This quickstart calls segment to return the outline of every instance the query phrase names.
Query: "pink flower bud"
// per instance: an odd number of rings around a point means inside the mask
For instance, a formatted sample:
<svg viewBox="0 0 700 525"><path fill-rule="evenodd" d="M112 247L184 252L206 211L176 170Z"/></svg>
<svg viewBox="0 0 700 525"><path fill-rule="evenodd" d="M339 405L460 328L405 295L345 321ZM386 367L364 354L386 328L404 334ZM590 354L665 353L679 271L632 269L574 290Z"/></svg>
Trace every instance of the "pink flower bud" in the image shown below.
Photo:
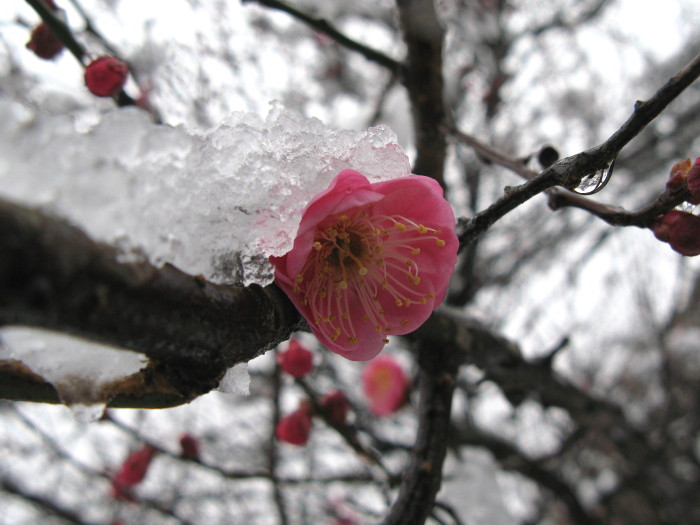
<svg viewBox="0 0 700 525"><path fill-rule="evenodd" d="M62 43L45 23L41 23L32 30L29 42L27 42L26 47L35 53L39 57L43 59L51 59L55 57L62 51L64 47Z"/></svg>
<svg viewBox="0 0 700 525"><path fill-rule="evenodd" d="M312 426L311 416L308 410L304 406L279 420L276 429L276 436L278 440L292 444L301 446L306 444L309 438Z"/></svg>
<svg viewBox="0 0 700 525"><path fill-rule="evenodd" d="M296 340L291 340L287 351L279 353L277 357L277 361L281 368L287 373L297 378L302 377L310 372L313 368L313 354L305 348Z"/></svg>
<svg viewBox="0 0 700 525"><path fill-rule="evenodd" d="M338 389L322 397L321 404L328 414L329 418L339 426L344 426L347 422L347 417L350 407L349 401L344 393Z"/></svg>
<svg viewBox="0 0 700 525"><path fill-rule="evenodd" d="M386 416L396 411L405 403L408 385L408 381L400 365L392 357L386 356L377 358L367 364L362 372L362 380L363 390L369 404L370 411L379 416Z"/></svg>
<svg viewBox="0 0 700 525"><path fill-rule="evenodd" d="M683 255L688 256L693 256L700 255L700 217L694 215L689 213L677 210L671 210L665 214L654 228L654 234L659 240L669 243L674 250Z"/></svg>
<svg viewBox="0 0 700 525"><path fill-rule="evenodd" d="M100 97L109 97L114 96L120 92L126 81L128 74L128 66L122 61L116 58L109 56L103 56L96 59L86 66L84 77L85 83L89 91L93 94Z"/></svg>
<svg viewBox="0 0 700 525"><path fill-rule="evenodd" d="M179 440L181 448L181 456L185 458L198 460L200 456L200 442L195 438L189 434L186 433L180 436Z"/></svg>
<svg viewBox="0 0 700 525"><path fill-rule="evenodd" d="M352 360L368 360L376 356L387 342L389 334L405 334L417 329L443 300L457 259L458 240L454 232L455 220L451 207L445 200L440 186L434 179L416 175L370 184L366 177L353 170L345 170L338 174L327 189L315 197L305 208L292 250L283 256L269 258L275 267L275 280L306 319L313 333L328 349Z"/></svg>

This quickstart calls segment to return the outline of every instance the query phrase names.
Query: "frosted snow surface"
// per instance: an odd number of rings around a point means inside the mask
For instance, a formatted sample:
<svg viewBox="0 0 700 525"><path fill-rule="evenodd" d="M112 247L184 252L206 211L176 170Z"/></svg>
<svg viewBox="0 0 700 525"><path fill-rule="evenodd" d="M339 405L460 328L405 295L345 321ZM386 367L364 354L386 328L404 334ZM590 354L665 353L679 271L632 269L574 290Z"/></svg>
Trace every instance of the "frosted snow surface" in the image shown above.
<svg viewBox="0 0 700 525"><path fill-rule="evenodd" d="M316 194L324 189L341 169L354 168L374 182L409 175L411 166L391 130L380 126L361 131L334 129L315 119L302 118L274 104L266 117L245 113L235 113L215 128L202 133L152 123L146 113L136 108L115 109L88 131L78 130L69 116L47 116L18 102L0 99L0 196L44 207L73 221L94 238L121 246L127 259L143 253L155 264L169 262L190 273L199 274L217 282L268 283L273 278L267 256L283 254L291 248L304 206Z"/></svg>

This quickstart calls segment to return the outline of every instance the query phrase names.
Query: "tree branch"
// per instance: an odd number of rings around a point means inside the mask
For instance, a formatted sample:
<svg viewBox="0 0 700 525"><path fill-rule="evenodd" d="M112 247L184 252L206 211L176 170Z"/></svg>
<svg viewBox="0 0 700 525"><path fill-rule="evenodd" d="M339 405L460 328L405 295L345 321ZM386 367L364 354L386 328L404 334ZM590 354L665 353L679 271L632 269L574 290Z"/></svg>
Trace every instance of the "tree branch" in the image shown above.
<svg viewBox="0 0 700 525"><path fill-rule="evenodd" d="M423 338L423 332L417 336L419 373L418 381L420 396L418 411L419 425L417 437L413 449L411 462L405 472L398 496L383 524L388 525L422 525L432 510L442 481L442 470L447 448L452 400L455 387L459 361L452 345L443 341L438 342L431 337Z"/></svg>
<svg viewBox="0 0 700 525"><path fill-rule="evenodd" d="M585 210L613 226L636 226L642 228L648 228L653 226L658 217L692 198L686 186L671 191L665 191L660 194L650 203L636 211L629 211L619 207L601 203L587 197L555 188L549 193L549 205L552 210L558 210L565 207L574 207Z"/></svg>
<svg viewBox="0 0 700 525"><path fill-rule="evenodd" d="M380 52L362 44L350 38L338 30L331 24L327 20L315 18L307 14L284 2L277 0L243 0L243 3L256 3L272 9L276 9L287 13L304 23L313 29L323 33L341 45L364 56L366 59L390 70L395 73L401 69L401 63Z"/></svg>
<svg viewBox="0 0 700 525"><path fill-rule="evenodd" d="M115 248L92 241L82 231L63 220L51 217L40 211L0 200L0 326L21 325L45 328L144 353L152 359L151 372L167 380L173 390L168 391L189 400L216 387L224 371L235 363L246 362L286 339L292 331L300 326L301 317L286 296L273 285L244 287L213 284L201 277L189 275L170 265L159 268L145 262L120 263L120 254ZM0 386L0 395L6 394L4 381Z"/></svg>
<svg viewBox="0 0 700 525"><path fill-rule="evenodd" d="M442 55L444 31L437 17L433 0L397 0L398 10L404 38L408 49L407 60L403 76L403 82L408 92L413 118L417 154L413 169L414 173L433 177L444 187L444 168L447 143L442 125L446 116L443 93L444 87L442 72Z"/></svg>
<svg viewBox="0 0 700 525"><path fill-rule="evenodd" d="M644 102L638 101L635 105L634 112L622 126L609 138L600 145L572 156L560 160L520 186L506 188L505 194L485 210L460 225L459 239L461 248L469 244L482 234L498 220L534 196L556 185L571 189L576 188L584 177L591 175L601 170L606 170L625 145L635 137L651 122L676 98L700 76L700 54L676 74L648 100ZM467 135L461 133L462 141ZM459 139L456 130L451 129Z"/></svg>

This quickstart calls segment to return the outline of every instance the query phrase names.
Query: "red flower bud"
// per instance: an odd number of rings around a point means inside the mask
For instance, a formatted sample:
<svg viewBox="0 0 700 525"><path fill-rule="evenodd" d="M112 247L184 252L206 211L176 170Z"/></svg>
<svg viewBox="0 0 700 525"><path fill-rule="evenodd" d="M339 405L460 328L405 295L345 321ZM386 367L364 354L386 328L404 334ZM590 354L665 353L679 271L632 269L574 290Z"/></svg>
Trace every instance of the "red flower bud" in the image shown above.
<svg viewBox="0 0 700 525"><path fill-rule="evenodd" d="M26 47L35 53L39 57L43 59L51 59L55 57L62 51L64 47L62 43L45 23L41 23L32 30L29 42L27 42Z"/></svg>
<svg viewBox="0 0 700 525"><path fill-rule="evenodd" d="M180 436L179 440L181 448L181 456L186 458L198 460L200 456L200 444L198 440L189 434L186 433Z"/></svg>
<svg viewBox="0 0 700 525"><path fill-rule="evenodd" d="M132 486L141 482L145 477L153 457L156 451L153 447L147 445L142 448L130 454L122 465L119 471L113 480L123 486Z"/></svg>
<svg viewBox="0 0 700 525"><path fill-rule="evenodd" d="M654 234L659 240L669 243L674 250L683 255L688 256L693 256L700 255L700 217L694 215L687 212L676 210L671 210L664 215L659 222L653 229Z"/></svg>
<svg viewBox="0 0 700 525"><path fill-rule="evenodd" d="M277 359L279 366L287 373L298 378L303 376L310 372L313 368L313 354L305 348L296 340L291 340L287 351L278 354Z"/></svg>
<svg viewBox="0 0 700 525"><path fill-rule="evenodd" d="M278 440L296 445L305 445L309 438L312 426L312 421L309 412L304 408L300 408L279 421L276 428L276 435Z"/></svg>
<svg viewBox="0 0 700 525"><path fill-rule="evenodd" d="M119 93L126 81L128 74L128 67L125 63L118 59L110 56L103 56L96 59L86 66L84 77L86 86L91 93L100 97L110 97Z"/></svg>
<svg viewBox="0 0 700 525"><path fill-rule="evenodd" d="M349 401L344 393L338 389L322 397L321 404L327 412L330 419L340 426L346 425L348 412L350 407Z"/></svg>
<svg viewBox="0 0 700 525"><path fill-rule="evenodd" d="M687 185L692 197L690 201L694 204L700 204L700 157L697 157L693 165L687 173Z"/></svg>

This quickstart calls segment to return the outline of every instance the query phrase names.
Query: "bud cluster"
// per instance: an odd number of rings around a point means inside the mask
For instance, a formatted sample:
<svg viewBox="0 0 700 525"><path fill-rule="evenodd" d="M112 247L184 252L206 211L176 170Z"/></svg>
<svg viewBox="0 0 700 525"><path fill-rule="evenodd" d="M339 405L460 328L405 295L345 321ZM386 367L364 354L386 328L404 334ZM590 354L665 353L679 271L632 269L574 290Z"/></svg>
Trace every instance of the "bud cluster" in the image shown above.
<svg viewBox="0 0 700 525"><path fill-rule="evenodd" d="M659 217L653 227L653 232L657 239L667 243L677 252L685 256L693 256L700 255L700 218L691 212L674 209ZM693 163L689 158L677 163L672 167L669 179L667 183L667 191L687 190L690 195L688 202L692 204L700 204L700 157Z"/></svg>

